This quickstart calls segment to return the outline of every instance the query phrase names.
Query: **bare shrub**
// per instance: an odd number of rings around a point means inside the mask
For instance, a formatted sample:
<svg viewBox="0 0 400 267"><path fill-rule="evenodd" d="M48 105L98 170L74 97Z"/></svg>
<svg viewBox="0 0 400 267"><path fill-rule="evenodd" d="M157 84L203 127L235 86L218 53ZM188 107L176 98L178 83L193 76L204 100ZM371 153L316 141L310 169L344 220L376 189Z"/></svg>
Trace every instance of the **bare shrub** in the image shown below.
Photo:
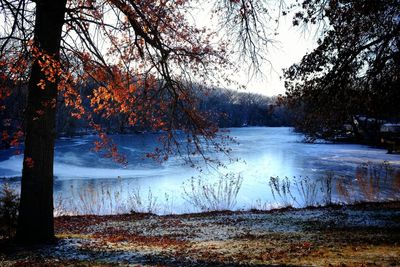
<svg viewBox="0 0 400 267"><path fill-rule="evenodd" d="M356 168L355 175L351 177L340 176L336 177L333 171L328 171L319 180L313 180L306 176L297 178L294 176L292 180L287 177L281 179L278 177L270 177L269 184L273 197L285 206L291 206L293 202L300 206L313 206L321 204L328 205L332 204L332 190L336 185L336 191L341 203L353 203L357 201L371 201L394 200L399 199L400 195L400 170L396 170L386 161L379 164L369 162L361 164Z"/></svg>
<svg viewBox="0 0 400 267"><path fill-rule="evenodd" d="M294 197L291 193L291 183L288 177L282 179L277 176L275 177L270 177L269 184L273 197L276 201L279 197L278 201L284 205L286 207L292 206Z"/></svg>
<svg viewBox="0 0 400 267"><path fill-rule="evenodd" d="M111 202L111 196L110 192L106 189L104 184L101 184L100 188L96 188L95 186L90 186L80 190L77 193L77 197L73 196L73 199L78 200L78 203L74 202L77 206L76 209L82 214L101 214L106 208L106 206L113 205L107 202Z"/></svg>
<svg viewBox="0 0 400 267"><path fill-rule="evenodd" d="M281 203L286 207L292 206L294 202L299 206L314 206L318 204L317 198L318 196L318 181L311 179L307 176L304 177L300 176L298 178L294 176L292 182L287 176L283 179L276 177L270 177L269 184L274 199ZM292 194L293 188L296 190L298 198Z"/></svg>
<svg viewBox="0 0 400 267"><path fill-rule="evenodd" d="M324 205L328 205L332 204L332 192L334 176L334 172L332 171L327 171L320 179L320 190L322 194L322 204Z"/></svg>
<svg viewBox="0 0 400 267"><path fill-rule="evenodd" d="M0 236L7 238L12 238L15 234L17 223L18 212L19 204L19 195L6 183L4 183L1 188L0 193Z"/></svg>
<svg viewBox="0 0 400 267"><path fill-rule="evenodd" d="M147 196L145 197L144 198L140 191L140 187L136 187L134 188L129 193L128 206L129 208L131 213L138 213L136 212L145 213L157 213L158 210L157 197L154 197L152 192L150 188L148 190Z"/></svg>
<svg viewBox="0 0 400 267"><path fill-rule="evenodd" d="M171 214L175 213L174 212L174 199L173 195L167 194L169 193L164 193L164 197L163 212L164 215Z"/></svg>
<svg viewBox="0 0 400 267"><path fill-rule="evenodd" d="M243 180L242 176L239 174L228 173L228 174L219 176L216 182L211 182L201 177L193 177L183 185L183 198L194 207L203 211L226 210L230 210L234 208L236 204L236 199Z"/></svg>
<svg viewBox="0 0 400 267"><path fill-rule="evenodd" d="M307 176L303 177L300 176L299 178L294 177L294 183L296 187L298 194L298 196L302 199L298 202L295 197L292 196L294 201L300 206L314 206L318 204L317 197L317 181L311 179Z"/></svg>
<svg viewBox="0 0 400 267"><path fill-rule="evenodd" d="M71 186L72 195L71 199L68 201L61 196L55 199L55 216L65 215L88 214L103 214L107 213L112 214L116 214L132 212L156 213L158 209L157 197L154 196L150 188L149 189L147 195L142 193L139 187L122 186L121 184L112 187L103 183L98 186L93 185L77 191Z"/></svg>
<svg viewBox="0 0 400 267"><path fill-rule="evenodd" d="M251 204L250 209L251 210L270 210L274 209L279 208L279 205L271 203L271 202L260 200L262 199L257 199Z"/></svg>
<svg viewBox="0 0 400 267"><path fill-rule="evenodd" d="M77 204L75 200L71 197L67 198L61 193L58 193L54 198L54 215L55 217L62 216L72 216L77 215L84 214L82 210L81 205Z"/></svg>

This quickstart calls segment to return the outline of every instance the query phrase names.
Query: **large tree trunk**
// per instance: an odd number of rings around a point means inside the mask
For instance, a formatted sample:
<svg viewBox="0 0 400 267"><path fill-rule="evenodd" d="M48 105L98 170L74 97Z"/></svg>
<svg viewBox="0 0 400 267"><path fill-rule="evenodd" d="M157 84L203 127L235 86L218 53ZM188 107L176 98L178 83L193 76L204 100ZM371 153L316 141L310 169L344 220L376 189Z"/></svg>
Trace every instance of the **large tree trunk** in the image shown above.
<svg viewBox="0 0 400 267"><path fill-rule="evenodd" d="M35 243L48 241L54 238L53 214L53 163L55 135L56 133L55 128L57 88L57 82L47 82L44 89L38 86L41 80L46 80L46 75L42 72L37 60L34 61L30 76L28 101L26 111L26 132L23 169L21 187L21 200L19 214L17 233L17 241L24 243ZM65 9L67 0L36 0L36 15L34 45L43 53L49 55L58 60L60 53L60 44L62 29L64 22Z"/></svg>

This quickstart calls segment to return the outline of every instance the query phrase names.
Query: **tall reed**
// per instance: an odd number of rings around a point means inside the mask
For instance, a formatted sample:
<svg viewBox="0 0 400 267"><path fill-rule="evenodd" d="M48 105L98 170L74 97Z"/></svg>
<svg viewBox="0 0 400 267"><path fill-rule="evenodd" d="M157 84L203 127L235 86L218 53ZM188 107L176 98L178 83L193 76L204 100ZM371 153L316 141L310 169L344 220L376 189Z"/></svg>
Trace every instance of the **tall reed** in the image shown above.
<svg viewBox="0 0 400 267"><path fill-rule="evenodd" d="M234 208L236 204L236 199L242 184L243 179L240 174L229 173L224 175L220 175L214 183L202 177L193 177L183 185L183 198L194 207L203 211L226 210L230 210Z"/></svg>

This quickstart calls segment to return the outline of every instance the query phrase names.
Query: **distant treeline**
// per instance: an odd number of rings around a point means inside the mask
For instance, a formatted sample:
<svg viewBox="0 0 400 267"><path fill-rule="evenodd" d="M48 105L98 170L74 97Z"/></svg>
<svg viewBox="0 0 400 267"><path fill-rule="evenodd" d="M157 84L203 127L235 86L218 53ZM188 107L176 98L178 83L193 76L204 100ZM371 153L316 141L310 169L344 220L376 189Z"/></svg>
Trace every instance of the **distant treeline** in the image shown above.
<svg viewBox="0 0 400 267"><path fill-rule="evenodd" d="M215 89L207 96L201 99L199 107L202 111L207 111L215 114L214 118L214 122L218 123L219 127L232 127L255 126L271 126L275 127L282 126L288 126L292 125L290 115L286 108L277 104L277 97L268 97L263 95L246 92L240 92L232 90L220 89Z"/></svg>
<svg viewBox="0 0 400 267"><path fill-rule="evenodd" d="M220 127L270 126L292 126L291 117L286 108L282 106L277 105L277 97L268 97L263 95L224 89L212 89L205 95L198 97L197 105L199 110L208 114L209 119L216 123ZM9 103L4 103L7 109L0 110L0 115L3 122L0 129L3 132L15 132L16 129L23 128L23 114L27 96L27 90L23 87L15 88L12 95L5 100ZM84 119L77 119L71 116L71 109L63 104L62 96L59 96L57 116L57 136L69 136L89 133L94 130L89 125L88 121ZM103 127L104 130L109 133L128 133L138 131L145 131L150 130L144 125L130 126L126 115L122 113L116 113L109 117L105 118L99 114L93 113L94 120ZM82 86L80 92L85 109L91 110L89 96L93 93L94 85Z"/></svg>

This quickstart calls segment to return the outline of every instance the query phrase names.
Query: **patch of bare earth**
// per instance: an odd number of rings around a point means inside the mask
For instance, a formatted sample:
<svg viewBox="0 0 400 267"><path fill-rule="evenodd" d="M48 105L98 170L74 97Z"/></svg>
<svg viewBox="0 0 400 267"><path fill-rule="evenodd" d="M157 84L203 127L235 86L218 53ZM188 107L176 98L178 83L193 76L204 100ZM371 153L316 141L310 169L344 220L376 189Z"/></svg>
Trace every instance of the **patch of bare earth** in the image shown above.
<svg viewBox="0 0 400 267"><path fill-rule="evenodd" d="M109 216L94 216L60 217L56 219L57 236L60 240L55 244L33 248L9 249L0 254L1 266L86 266L140 265L175 266L224 266L247 265L262 266L271 265L320 266L400 266L400 202L381 204L367 204L344 207L331 207L294 210L290 209L265 212L260 211L238 212L219 212L185 215L163 216L140 214Z"/></svg>

